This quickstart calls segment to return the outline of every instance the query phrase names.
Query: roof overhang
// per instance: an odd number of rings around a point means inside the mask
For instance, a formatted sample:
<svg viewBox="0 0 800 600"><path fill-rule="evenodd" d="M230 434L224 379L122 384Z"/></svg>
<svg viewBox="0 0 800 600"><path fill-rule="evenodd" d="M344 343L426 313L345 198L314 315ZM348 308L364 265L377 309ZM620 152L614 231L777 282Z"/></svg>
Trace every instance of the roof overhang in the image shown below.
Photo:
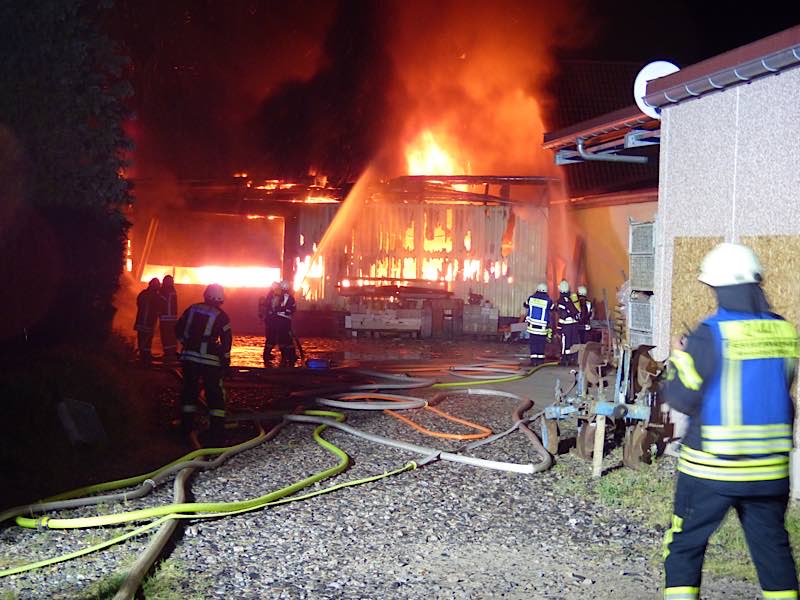
<svg viewBox="0 0 800 600"><path fill-rule="evenodd" d="M557 131L545 134L543 148L554 151L556 164L560 165L595 160L636 163L647 163L647 157L636 155L636 149L657 144L660 140L660 121L646 115L633 105L574 125Z"/></svg>
<svg viewBox="0 0 800 600"><path fill-rule="evenodd" d="M758 78L800 66L800 25L688 67L668 76L649 82L644 99L645 103L658 109L751 81ZM634 105L544 135L543 149L555 151L555 164L563 165L591 160L620 162L643 163L647 161L646 157L636 156L636 148L660 143L660 120L645 115Z"/></svg>

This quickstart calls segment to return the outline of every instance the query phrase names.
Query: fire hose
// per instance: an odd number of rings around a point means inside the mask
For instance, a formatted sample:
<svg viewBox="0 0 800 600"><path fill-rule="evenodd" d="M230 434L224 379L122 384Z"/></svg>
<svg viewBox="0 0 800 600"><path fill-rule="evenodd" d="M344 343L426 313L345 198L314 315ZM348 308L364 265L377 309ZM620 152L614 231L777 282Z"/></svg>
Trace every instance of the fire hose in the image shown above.
<svg viewBox="0 0 800 600"><path fill-rule="evenodd" d="M253 447L276 435L283 422L266 435L262 430L256 438L230 448L202 449L191 453L153 472L140 476L74 490L31 505L10 509L0 514L0 522L16 515L17 524L23 527L41 527L56 529L110 525L158 517L155 521L107 541L68 555L0 571L1 577L75 558L120 542L158 526L164 527L152 546L163 547L171 535L175 520L219 517L259 509L264 507L308 498L343 487L364 483L406 471L438 458L483 467L523 473L538 472L549 467L552 459L526 424L540 415L525 419L521 415L533 405L528 399L514 411L514 426L505 432L489 437L490 430L477 426L485 431L481 441L465 446L462 451L497 439L519 428L529 436L542 460L537 465L508 463L474 458L365 433L342 423L343 414L324 411L306 411L306 415L287 415L284 421L318 423L313 435L318 444L341 458L339 464L279 490L254 499L235 502L201 503L183 502L182 487L191 469L216 467L234 454ZM319 480L339 474L349 465L349 457L341 450L319 436L328 425L372 441L422 454L424 459L407 463L399 469L363 479L339 484L303 496L284 498ZM115 514L74 519L24 518L18 515L141 497L156 487L157 483L176 472L175 502L167 505ZM431 385L432 381L409 377L373 373L384 378L398 380L397 384L368 384L364 386L351 386L350 389L395 389ZM132 572L133 576L122 586L121 597L138 588L141 577L161 553L150 548ZM389 403L369 402L371 409L387 410L422 407L432 409L425 400L412 397L386 397ZM89 498L75 498L82 494L111 490L142 483L137 491ZM513 394L491 390L469 391L469 393L488 393L519 399ZM376 398L376 394L351 394L343 399ZM502 379L512 381L532 375L538 368L524 374ZM434 385L432 387L449 387L453 385L476 385L476 382ZM194 460L198 457L219 455L215 461ZM344 402L347 408L356 408L356 403ZM448 415L457 422L475 425ZM496 383L502 380L492 379L486 383ZM474 439L477 435L459 439Z"/></svg>

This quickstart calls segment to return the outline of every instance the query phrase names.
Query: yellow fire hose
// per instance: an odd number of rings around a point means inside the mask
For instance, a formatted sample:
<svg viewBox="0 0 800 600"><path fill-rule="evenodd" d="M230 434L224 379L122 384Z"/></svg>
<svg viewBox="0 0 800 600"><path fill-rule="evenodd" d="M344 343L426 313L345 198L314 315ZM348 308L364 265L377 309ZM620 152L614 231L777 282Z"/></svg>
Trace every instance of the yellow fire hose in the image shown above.
<svg viewBox="0 0 800 600"><path fill-rule="evenodd" d="M236 502L202 503L178 503L112 515L72 519L52 519L45 517L38 519L18 517L16 521L19 526L30 528L41 527L60 529L93 527L142 520L153 516L160 517L153 521L126 533L75 552L0 571L0 578L77 558L121 542L155 528L172 519L216 518L238 514L309 498L343 488L371 482L417 468L417 462L409 461L402 467L376 475L335 485L300 496L290 498L286 497L316 482L340 474L349 464L349 458L344 451L320 436L321 432L328 426L320 425L314 429L313 438L317 443L340 459L338 464L288 486L253 499ZM340 422L344 420L344 414L331 411L305 410L308 416L328 417ZM94 487L113 488L104 487L113 482ZM198 514L181 514L193 511Z"/></svg>
<svg viewBox="0 0 800 600"><path fill-rule="evenodd" d="M338 464L285 487L253 499L233 502L178 502L160 506L114 514L80 518L62 519L45 516L40 518L16 517L17 525L27 528L63 529L97 527L139 521L154 518L151 522L108 540L68 554L0 571L0 578L73 559L108 547L144 533L171 520L215 518L243 513L267 507L310 498L346 487L367 483L417 468L418 462L410 461L400 468L369 477L339 484L300 496L286 497L316 482L339 474L349 466L349 456L343 451L320 436L327 426L322 424L314 429L313 436L316 443L339 458ZM135 485L145 482L182 463L202 457L224 454L232 448L204 448L192 452L152 472L133 477L80 488L47 498L43 502L55 502ZM453 416L433 407L424 406L447 419L471 427L481 432L476 434L447 434L428 430L389 409L384 411L429 435L465 440L487 438L492 432L487 428ZM466 387L515 381L529 377L541 369L559 364L551 362L542 364L520 375L475 381L439 383L433 384L434 388ZM344 414L332 411L310 410L303 413L312 417L328 417L340 423L344 421ZM266 435L262 429L259 436L233 448L259 440ZM373 394L363 394L372 398L378 397ZM521 413L514 418L521 420Z"/></svg>

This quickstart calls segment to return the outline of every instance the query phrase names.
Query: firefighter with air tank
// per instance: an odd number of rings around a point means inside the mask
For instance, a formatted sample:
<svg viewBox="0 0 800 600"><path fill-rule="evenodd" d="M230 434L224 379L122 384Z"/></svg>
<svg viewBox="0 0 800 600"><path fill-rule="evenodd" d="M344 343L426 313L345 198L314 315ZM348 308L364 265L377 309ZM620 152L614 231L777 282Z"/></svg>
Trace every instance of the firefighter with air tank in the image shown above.
<svg viewBox="0 0 800 600"><path fill-rule="evenodd" d="M552 339L551 319L554 305L548 294L548 285L543 282L537 285L536 292L529 297L523 305L525 309L524 319L526 324L526 330L529 335L530 365L540 365L545 359L545 344Z"/></svg>
<svg viewBox="0 0 800 600"><path fill-rule="evenodd" d="M561 337L561 363L563 366L577 364L578 353L573 351L572 346L581 343L581 332L580 313L570 291L570 286L567 280L562 280L559 285L559 297L556 303L556 313L557 329Z"/></svg>
<svg viewBox="0 0 800 600"><path fill-rule="evenodd" d="M181 393L181 431L186 434L192 431L198 402L201 380L204 389L209 411L209 432L208 446L222 443L224 436L226 394L223 385L223 377L230 366L232 337L230 317L220 308L224 301L224 289L218 284L211 284L205 289L203 302L192 305L186 309L176 324L176 337L183 347L180 356L183 373L183 383Z"/></svg>

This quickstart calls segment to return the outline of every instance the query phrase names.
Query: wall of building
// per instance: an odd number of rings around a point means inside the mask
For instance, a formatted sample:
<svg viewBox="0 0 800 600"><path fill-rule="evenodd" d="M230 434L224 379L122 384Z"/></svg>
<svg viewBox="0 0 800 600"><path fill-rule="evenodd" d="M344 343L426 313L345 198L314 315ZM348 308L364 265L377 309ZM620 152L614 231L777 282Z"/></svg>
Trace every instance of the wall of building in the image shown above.
<svg viewBox="0 0 800 600"><path fill-rule="evenodd" d="M590 294L597 302L601 301L603 288L607 293L610 308L616 304L616 292L623 284L628 274L628 235L629 221L652 221L655 217L658 205L656 201L639 203L579 208L572 211L576 234L581 236L585 242L585 261L586 283Z"/></svg>
<svg viewBox="0 0 800 600"><path fill-rule="evenodd" d="M676 238L714 238L747 243L763 249L767 292L776 309L788 311L787 318L797 320L797 284L783 275L799 263L793 249L800 234L800 210L798 206L800 175L797 160L800 155L800 114L796 98L800 83L800 69L794 69L663 109L661 131L659 205L656 233L655 356L662 359L668 354L671 334L677 327L672 316L682 310L683 299L691 298L702 286L685 275L698 273L700 253L686 252L675 255ZM687 289L672 290L675 279L684 281ZM713 240L698 240L699 245L713 245Z"/></svg>

